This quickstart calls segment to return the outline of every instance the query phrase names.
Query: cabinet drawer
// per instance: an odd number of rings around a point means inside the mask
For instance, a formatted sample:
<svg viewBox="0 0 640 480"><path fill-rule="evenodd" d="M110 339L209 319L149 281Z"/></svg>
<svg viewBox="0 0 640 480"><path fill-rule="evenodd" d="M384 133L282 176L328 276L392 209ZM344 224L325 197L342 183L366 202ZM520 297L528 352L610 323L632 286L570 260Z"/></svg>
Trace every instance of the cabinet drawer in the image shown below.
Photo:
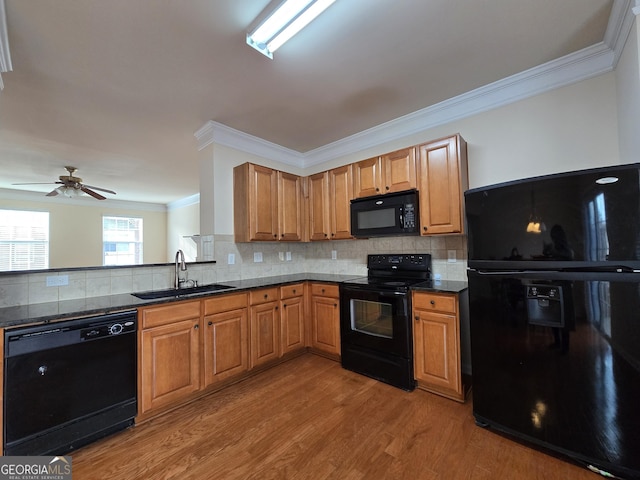
<svg viewBox="0 0 640 480"><path fill-rule="evenodd" d="M247 293L242 293L243 294L225 295L217 296L204 300L204 315L209 315L234 310L247 307Z"/></svg>
<svg viewBox="0 0 640 480"><path fill-rule="evenodd" d="M250 304L253 305L264 303L280 299L279 298L278 287L272 287L274 288L269 288L251 291L249 292Z"/></svg>
<svg viewBox="0 0 640 480"><path fill-rule="evenodd" d="M457 310L457 297L454 295L436 294L426 293L415 293L413 299L413 309L431 310L456 314Z"/></svg>
<svg viewBox="0 0 640 480"><path fill-rule="evenodd" d="M143 329L176 322L182 320L195 318L199 318L200 314L200 301L194 301L190 302L178 303L145 308L141 309L142 325Z"/></svg>
<svg viewBox="0 0 640 480"><path fill-rule="evenodd" d="M312 295L317 296L322 296L335 298L339 298L339 289L338 285L332 284L312 284L311 289Z"/></svg>
<svg viewBox="0 0 640 480"><path fill-rule="evenodd" d="M287 285L280 287L280 298L285 299L298 296L302 296L304 293L304 283L298 283L300 284Z"/></svg>

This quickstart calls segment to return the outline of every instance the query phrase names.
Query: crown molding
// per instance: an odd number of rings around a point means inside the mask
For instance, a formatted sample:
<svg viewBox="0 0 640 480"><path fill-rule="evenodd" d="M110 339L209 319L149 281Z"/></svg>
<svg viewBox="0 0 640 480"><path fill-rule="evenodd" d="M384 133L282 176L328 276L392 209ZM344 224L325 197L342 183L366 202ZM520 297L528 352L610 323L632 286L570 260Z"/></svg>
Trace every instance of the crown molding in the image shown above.
<svg viewBox="0 0 640 480"><path fill-rule="evenodd" d="M12 71L12 66L9 48L8 35L6 19L5 0L0 0L0 72L5 72Z"/></svg>
<svg viewBox="0 0 640 480"><path fill-rule="evenodd" d="M199 193L168 203L166 206L167 211L171 211L182 208L197 204L199 204L200 200L200 195Z"/></svg>
<svg viewBox="0 0 640 480"><path fill-rule="evenodd" d="M13 200L29 202L37 202L41 204L47 204L51 203L58 204L63 204L84 207L105 207L129 210L147 211L156 212L167 212L167 206L162 204L116 200L109 199L98 201L88 196L82 196L74 198L68 198L62 195L47 198L43 192L38 192L0 188L0 199Z"/></svg>
<svg viewBox="0 0 640 480"><path fill-rule="evenodd" d="M201 150L211 144L215 143L233 148L265 158L274 160L297 167L301 166L304 158L303 154L257 137L232 128L220 123L210 120L194 134L198 141L198 150Z"/></svg>
<svg viewBox="0 0 640 480"><path fill-rule="evenodd" d="M612 71L624 48L625 43L640 8L640 0L614 0L609 21L603 42L492 83L471 91L304 153L291 150L210 120L195 133L199 150L214 142L265 158L303 168L309 167L409 136L444 124L487 111Z"/></svg>

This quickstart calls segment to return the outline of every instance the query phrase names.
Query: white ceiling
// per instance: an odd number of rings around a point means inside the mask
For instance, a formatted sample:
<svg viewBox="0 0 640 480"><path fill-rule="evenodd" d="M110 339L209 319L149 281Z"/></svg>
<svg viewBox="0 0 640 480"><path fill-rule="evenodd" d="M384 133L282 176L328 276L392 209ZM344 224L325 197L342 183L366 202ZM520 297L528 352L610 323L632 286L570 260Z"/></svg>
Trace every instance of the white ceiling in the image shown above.
<svg viewBox="0 0 640 480"><path fill-rule="evenodd" d="M503 79L604 41L613 6L627 0L340 0L275 53L272 61L245 44L245 33L270 0L6 0L7 26L13 71L1 74L5 87L0 93L0 188L16 188L12 182L47 182L65 174L63 165L74 165L86 183L118 191L115 199L166 204L199 192L197 142L194 133L210 120L302 154ZM45 186L19 188L47 192L52 187Z"/></svg>

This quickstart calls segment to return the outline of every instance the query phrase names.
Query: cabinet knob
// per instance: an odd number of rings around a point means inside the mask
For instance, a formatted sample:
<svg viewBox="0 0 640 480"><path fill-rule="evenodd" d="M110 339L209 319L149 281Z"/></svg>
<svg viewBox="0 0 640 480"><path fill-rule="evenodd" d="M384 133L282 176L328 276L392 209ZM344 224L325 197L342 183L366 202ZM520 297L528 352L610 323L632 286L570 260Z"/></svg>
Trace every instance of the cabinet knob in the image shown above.
<svg viewBox="0 0 640 480"><path fill-rule="evenodd" d="M435 301L433 300L431 300L430 303L431 305L435 305Z"/></svg>
<svg viewBox="0 0 640 480"><path fill-rule="evenodd" d="M264 299L267 299L268 298L268 294L264 294Z"/></svg>
<svg viewBox="0 0 640 480"><path fill-rule="evenodd" d="M377 191L375 192L379 192L379 188L377 186L375 190Z"/></svg>
<svg viewBox="0 0 640 480"><path fill-rule="evenodd" d="M280 308L277 306L276 305L275 310L278 310Z"/></svg>
<svg viewBox="0 0 640 480"><path fill-rule="evenodd" d="M293 293L295 294L296 293L296 289L293 289Z"/></svg>
<svg viewBox="0 0 640 480"><path fill-rule="evenodd" d="M194 324L194 329L197 330L199 329L199 325L197 323L195 326Z"/></svg>
<svg viewBox="0 0 640 480"><path fill-rule="evenodd" d="M423 231L427 231L427 226L423 226Z"/></svg>
<svg viewBox="0 0 640 480"><path fill-rule="evenodd" d="M325 289L323 287L321 290L322 293L325 293Z"/></svg>
<svg viewBox="0 0 640 480"><path fill-rule="evenodd" d="M388 186L384 187L387 189L385 190L390 190L390 187Z"/></svg>
<svg viewBox="0 0 640 480"><path fill-rule="evenodd" d="M288 306L285 304L283 304L283 308L286 308ZM277 310L277 307L276 308Z"/></svg>
<svg viewBox="0 0 640 480"><path fill-rule="evenodd" d="M417 322L420 321L420 318L417 314L415 317L415 321Z"/></svg>
<svg viewBox="0 0 640 480"><path fill-rule="evenodd" d="M327 237L328 236L325 232L324 235L324 237Z"/></svg>
<svg viewBox="0 0 640 480"><path fill-rule="evenodd" d="M337 303L334 303L334 308L338 307L337 306Z"/></svg>
<svg viewBox="0 0 640 480"><path fill-rule="evenodd" d="M273 238L277 238L277 234L272 235L275 237Z"/></svg>
<svg viewBox="0 0 640 480"><path fill-rule="evenodd" d="M335 235L335 233L331 233L331 236L334 237Z"/></svg>
<svg viewBox="0 0 640 480"><path fill-rule="evenodd" d="M211 321L209 321L208 324L210 326L214 323Z"/></svg>

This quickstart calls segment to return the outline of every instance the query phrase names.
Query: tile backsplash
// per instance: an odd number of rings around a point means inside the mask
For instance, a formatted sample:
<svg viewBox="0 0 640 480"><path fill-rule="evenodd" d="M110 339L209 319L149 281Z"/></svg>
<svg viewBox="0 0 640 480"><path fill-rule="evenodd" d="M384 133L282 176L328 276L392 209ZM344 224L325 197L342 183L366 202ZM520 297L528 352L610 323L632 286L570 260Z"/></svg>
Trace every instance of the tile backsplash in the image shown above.
<svg viewBox="0 0 640 480"><path fill-rule="evenodd" d="M216 264L188 264L188 271L180 275L204 284L235 280L311 272L312 273L343 274L357 276L366 275L366 259L368 253L431 253L433 275L440 275L442 279L466 281L467 253L466 237L462 235L452 235L433 237L385 237L366 240L349 240L305 243L279 242L234 243L233 235L215 235L213 245ZM173 285L174 267L170 265L127 268L107 268L40 273L0 275L0 307L12 306L169 288ZM68 284L61 286L47 286L47 276L68 275ZM255 262L255 253L261 253L262 262ZM228 264L230 253L235 263Z"/></svg>

